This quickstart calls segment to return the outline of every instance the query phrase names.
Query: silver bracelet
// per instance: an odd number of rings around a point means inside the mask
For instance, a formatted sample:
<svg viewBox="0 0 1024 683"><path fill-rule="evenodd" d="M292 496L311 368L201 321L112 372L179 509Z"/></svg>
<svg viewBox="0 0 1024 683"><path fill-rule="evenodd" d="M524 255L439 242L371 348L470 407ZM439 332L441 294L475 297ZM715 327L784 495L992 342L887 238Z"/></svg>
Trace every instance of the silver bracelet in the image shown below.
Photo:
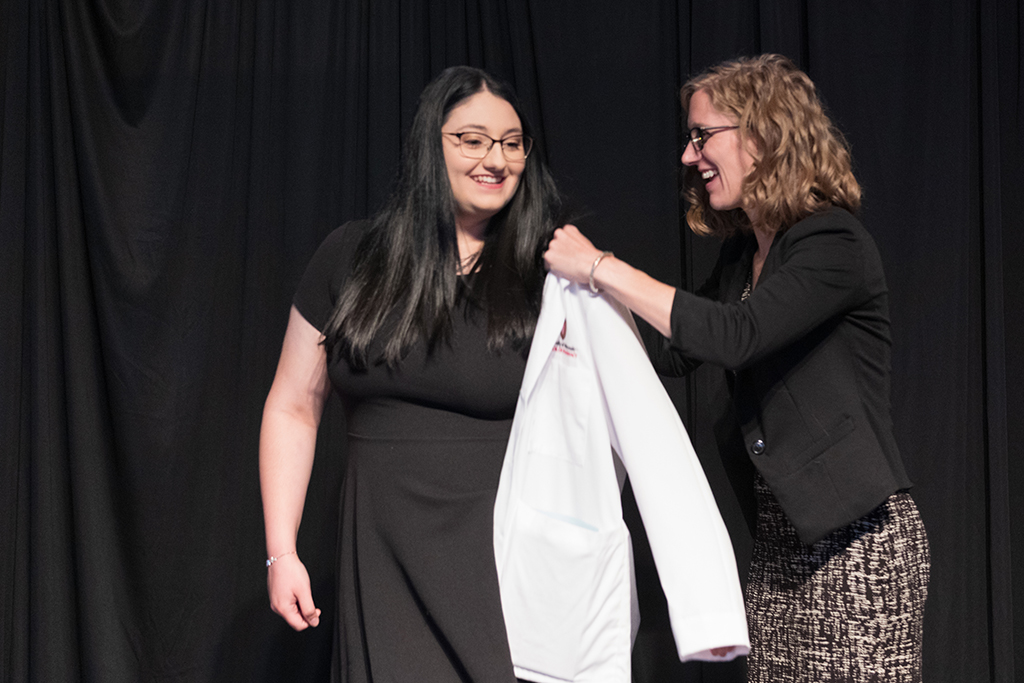
<svg viewBox="0 0 1024 683"><path fill-rule="evenodd" d="M603 251L594 261L590 270L589 279L589 287L592 293L596 294L601 291L596 287L594 279L595 270L604 257L613 256L612 251Z"/></svg>
<svg viewBox="0 0 1024 683"><path fill-rule="evenodd" d="M278 556L270 556L266 561L266 566L268 569L276 562L280 559L288 555L295 554L298 552L296 551L290 551Z"/></svg>

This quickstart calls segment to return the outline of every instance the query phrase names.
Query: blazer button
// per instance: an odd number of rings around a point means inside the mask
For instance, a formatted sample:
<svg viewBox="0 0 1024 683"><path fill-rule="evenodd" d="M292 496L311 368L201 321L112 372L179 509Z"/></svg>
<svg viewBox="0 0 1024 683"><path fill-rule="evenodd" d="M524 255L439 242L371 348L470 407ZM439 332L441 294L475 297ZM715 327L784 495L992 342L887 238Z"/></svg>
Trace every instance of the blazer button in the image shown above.
<svg viewBox="0 0 1024 683"><path fill-rule="evenodd" d="M758 439L751 446L751 452L755 455L762 455L765 451L765 445L764 440Z"/></svg>

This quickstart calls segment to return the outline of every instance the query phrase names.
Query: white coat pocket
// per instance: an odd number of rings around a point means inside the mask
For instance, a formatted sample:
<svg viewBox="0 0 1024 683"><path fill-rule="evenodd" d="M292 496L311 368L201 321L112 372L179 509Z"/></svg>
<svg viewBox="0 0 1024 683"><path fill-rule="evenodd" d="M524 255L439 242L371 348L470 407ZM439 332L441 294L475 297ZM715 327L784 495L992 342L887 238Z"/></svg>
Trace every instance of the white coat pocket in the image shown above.
<svg viewBox="0 0 1024 683"><path fill-rule="evenodd" d="M630 594L620 588L628 580L627 533L623 527L601 532L569 518L549 514L520 503L516 508L506 563L501 577L503 605L513 660L518 667L572 681L587 669L606 662L610 653L629 651L629 604L615 605ZM624 615L622 619L607 620L608 613Z"/></svg>

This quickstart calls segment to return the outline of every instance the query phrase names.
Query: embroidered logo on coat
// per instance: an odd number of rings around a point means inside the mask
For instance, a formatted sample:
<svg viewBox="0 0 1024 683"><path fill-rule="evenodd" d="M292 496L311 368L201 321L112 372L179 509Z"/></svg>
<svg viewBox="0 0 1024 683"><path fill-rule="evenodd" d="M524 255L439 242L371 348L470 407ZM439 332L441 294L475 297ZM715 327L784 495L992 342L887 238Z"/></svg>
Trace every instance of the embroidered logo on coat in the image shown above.
<svg viewBox="0 0 1024 683"><path fill-rule="evenodd" d="M564 321L562 329L560 333L560 339L557 339L552 350L553 353L560 353L572 358L577 358L577 353L575 348L565 343L564 341L567 331L567 321Z"/></svg>

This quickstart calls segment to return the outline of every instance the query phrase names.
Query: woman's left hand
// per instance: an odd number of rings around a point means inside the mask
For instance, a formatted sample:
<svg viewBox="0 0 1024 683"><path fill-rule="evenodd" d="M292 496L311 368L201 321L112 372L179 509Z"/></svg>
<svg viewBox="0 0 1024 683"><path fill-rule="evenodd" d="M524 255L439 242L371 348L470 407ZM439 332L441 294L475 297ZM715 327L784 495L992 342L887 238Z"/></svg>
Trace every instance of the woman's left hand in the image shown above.
<svg viewBox="0 0 1024 683"><path fill-rule="evenodd" d="M556 229L546 251L543 256L545 264L549 270L559 276L581 284L589 284L590 270L594 262L602 254L574 225L568 224L560 228Z"/></svg>

